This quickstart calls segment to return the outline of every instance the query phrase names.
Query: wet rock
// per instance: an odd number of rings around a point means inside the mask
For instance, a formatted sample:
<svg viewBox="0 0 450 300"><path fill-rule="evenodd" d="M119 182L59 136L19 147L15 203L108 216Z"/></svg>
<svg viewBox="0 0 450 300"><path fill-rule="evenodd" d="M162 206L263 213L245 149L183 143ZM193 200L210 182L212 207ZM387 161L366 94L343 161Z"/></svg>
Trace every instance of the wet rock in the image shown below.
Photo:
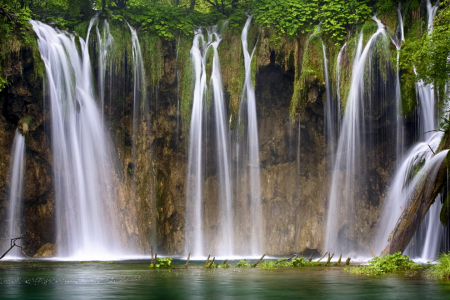
<svg viewBox="0 0 450 300"><path fill-rule="evenodd" d="M55 257L57 253L57 249L56 245L50 243L46 243L40 248L39 249L33 257L36 258L46 258Z"/></svg>

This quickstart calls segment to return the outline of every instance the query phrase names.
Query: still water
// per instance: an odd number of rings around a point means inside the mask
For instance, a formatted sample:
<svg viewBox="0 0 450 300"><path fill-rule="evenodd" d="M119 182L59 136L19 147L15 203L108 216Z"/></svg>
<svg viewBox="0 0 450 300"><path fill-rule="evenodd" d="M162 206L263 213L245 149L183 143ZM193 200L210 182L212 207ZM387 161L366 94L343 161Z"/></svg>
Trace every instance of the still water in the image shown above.
<svg viewBox="0 0 450 300"><path fill-rule="evenodd" d="M149 260L119 261L115 264L97 263L63 262L39 260L30 260L26 261L0 261L0 299L157 299L161 298L172 299L274 299L278 298L331 299L450 299L450 280L435 280L424 278L419 274L413 277L407 277L403 275L395 275L383 277L375 277L351 275L337 267L291 268L268 271L257 268L253 269L241 269L233 267L228 269L203 269L201 263L192 263L191 269L149 270ZM182 261L175 261L173 265L181 267ZM236 266L236 260L230 264Z"/></svg>

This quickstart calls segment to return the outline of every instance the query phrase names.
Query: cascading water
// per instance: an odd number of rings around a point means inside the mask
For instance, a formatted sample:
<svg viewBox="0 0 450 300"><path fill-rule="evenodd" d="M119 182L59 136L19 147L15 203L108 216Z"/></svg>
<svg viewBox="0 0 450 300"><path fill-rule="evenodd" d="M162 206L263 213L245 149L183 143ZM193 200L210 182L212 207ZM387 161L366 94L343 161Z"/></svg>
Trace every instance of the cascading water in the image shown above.
<svg viewBox="0 0 450 300"><path fill-rule="evenodd" d="M245 78L241 103L241 107L246 104L247 118L247 126L246 130L247 138L249 183L251 210L250 208L251 220L250 251L252 255L257 255L261 253L261 243L263 235L262 204L261 206L261 194L259 148L259 143L257 121L255 90L252 82L251 69L251 63L253 58L254 48L250 55L248 48L248 33L252 19L251 15L247 20L242 33L241 38L244 56L245 70Z"/></svg>
<svg viewBox="0 0 450 300"><path fill-rule="evenodd" d="M227 124L227 115L225 108L220 69L219 55L217 49L221 41L217 25L208 30L207 41L199 29L195 35L191 52L195 76L195 82L191 120L187 188L186 221L186 253L191 252L195 257L203 256L205 250L211 250L214 245L204 244L205 238L214 233L204 231L203 208L204 163L205 159L203 144L205 132L207 100L208 95L212 95L213 114L217 153L215 157L217 162L218 193L219 227L216 233L220 238L217 247L217 253L221 255L233 255L234 251L232 199L229 134ZM212 58L212 71L209 86L207 82L207 66Z"/></svg>
<svg viewBox="0 0 450 300"><path fill-rule="evenodd" d="M18 128L15 133L12 149L11 161L10 162L10 179L9 202L7 234L7 241L3 244L9 246L9 241L8 239L20 237L23 233L20 227L20 222L22 214L23 191L24 181L25 157L25 137L20 134ZM8 256L20 256L20 249L14 248L9 252ZM5 247L2 248L9 249Z"/></svg>
<svg viewBox="0 0 450 300"><path fill-rule="evenodd" d="M366 156L361 147L364 143L364 94L365 90L364 81L364 73L367 59L372 51L374 42L381 36L385 36L385 32L383 24L374 17L373 20L377 22L378 28L376 32L371 36L363 51L363 34L360 35L354 61L352 75L351 85L343 119L341 129L332 179L332 183L329 196L329 203L325 239L324 251L332 251L336 253L349 253L356 250L354 245L356 224L354 224L355 216L355 206L360 196L357 189L359 184L364 180L357 175L363 173L365 167L363 161Z"/></svg>
<svg viewBox="0 0 450 300"><path fill-rule="evenodd" d="M144 66L141 49L138 36L136 31L133 27L128 24L131 32L132 42L133 69L133 93L134 97L133 104L133 110L132 133L132 149L133 163L136 164L136 151L137 131L137 127L139 107L144 103L146 97L145 82L145 73Z"/></svg>
<svg viewBox="0 0 450 300"><path fill-rule="evenodd" d="M407 206L415 191L417 185L421 178L420 174L425 173L431 162L435 161L434 158L442 154L434 155L438 147L443 135L441 132L433 133L436 129L436 113L434 103L434 93L432 85L426 85L421 81L416 84L416 92L419 102L419 143L410 150L402 164L400 164L392 183L381 217L379 230L376 238L374 247L377 251L381 251L387 244L389 235L394 228L402 212ZM443 228L439 220L439 214L441 206L439 195L427 214L405 252L408 255L426 260L433 259L438 253L442 236ZM439 4L438 1L433 7L429 0L427 1L428 25L430 32L432 29L432 23Z"/></svg>
<svg viewBox="0 0 450 300"><path fill-rule="evenodd" d="M335 144L337 132L338 125L338 115L340 114L338 101L333 101L332 96L332 92L331 83L329 79L328 66L328 60L327 60L325 44L322 41L323 54L324 68L324 72L326 91L325 116L325 137L328 148L329 165L332 166L334 165L335 155Z"/></svg>
<svg viewBox="0 0 450 300"><path fill-rule="evenodd" d="M404 42L404 36L403 21L400 9L400 2L397 10L399 23L397 32L399 32L393 40L393 44L394 44L397 50L397 61L396 88L396 98L397 102L396 106L397 112L396 111L397 117L396 148L396 152L397 162L400 162L403 154L404 148L403 150L404 142L404 123L402 115L402 111L401 90L400 85L401 87L400 76L400 61L399 63L400 55L400 51L402 42Z"/></svg>
<svg viewBox="0 0 450 300"><path fill-rule="evenodd" d="M81 52L78 51L77 43L74 36L56 30L42 22L30 21L38 37L38 45L46 70L46 88L48 96L44 99L49 103L50 113L55 192L56 210L56 228L58 257L69 257L73 259L103 259L122 253L122 246L118 238L117 215L111 175L114 171L111 149L98 107L92 94L93 84L88 45L81 37L79 41ZM89 40L89 34L95 19L90 22L86 40Z"/></svg>
<svg viewBox="0 0 450 300"><path fill-rule="evenodd" d="M112 35L110 33L109 24L106 19L103 22L103 31L101 35L98 25L98 23L96 27L97 41L98 39L99 56L98 69L99 67L98 82L99 96L101 104L102 121L104 120L105 84L105 79L107 63L108 53L112 47L113 39Z"/></svg>

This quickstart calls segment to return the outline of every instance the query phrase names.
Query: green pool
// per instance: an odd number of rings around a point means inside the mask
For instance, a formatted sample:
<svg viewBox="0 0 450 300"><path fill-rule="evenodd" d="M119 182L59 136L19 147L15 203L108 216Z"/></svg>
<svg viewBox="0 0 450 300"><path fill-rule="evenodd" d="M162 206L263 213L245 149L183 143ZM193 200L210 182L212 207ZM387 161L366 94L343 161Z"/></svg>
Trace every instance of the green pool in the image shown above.
<svg viewBox="0 0 450 300"><path fill-rule="evenodd" d="M450 280L433 280L424 277L419 273L410 277L401 274L383 277L372 277L351 275L337 267L292 268L269 271L258 269L241 269L237 268L221 269L203 269L201 262L191 264L192 268L188 269L156 270L148 270L149 260L119 261L114 264L46 261L40 260L31 260L27 261L0 261L0 299L155 299L159 298L174 299L274 299L278 298L317 299L450 299ZM174 266L180 266L184 261L175 261ZM235 265L235 260L230 264Z"/></svg>

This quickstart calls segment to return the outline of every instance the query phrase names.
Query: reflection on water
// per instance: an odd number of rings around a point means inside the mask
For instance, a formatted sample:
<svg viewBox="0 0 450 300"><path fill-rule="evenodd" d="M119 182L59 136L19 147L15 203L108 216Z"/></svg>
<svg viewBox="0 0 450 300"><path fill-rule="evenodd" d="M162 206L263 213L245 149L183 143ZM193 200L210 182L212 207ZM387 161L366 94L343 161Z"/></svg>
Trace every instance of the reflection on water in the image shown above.
<svg viewBox="0 0 450 300"><path fill-rule="evenodd" d="M0 299L151 299L163 297L173 299L262 299L281 298L350 299L420 299L450 299L450 281L439 281L422 278L408 278L401 276L375 277L350 275L339 268L294 268L272 271L266 271L259 269L203 269L201 261L193 264L191 269L148 270L149 261L123 261L115 264L67 262L54 262L38 260L16 262L0 262ZM176 261L174 266L183 264L183 261Z"/></svg>

